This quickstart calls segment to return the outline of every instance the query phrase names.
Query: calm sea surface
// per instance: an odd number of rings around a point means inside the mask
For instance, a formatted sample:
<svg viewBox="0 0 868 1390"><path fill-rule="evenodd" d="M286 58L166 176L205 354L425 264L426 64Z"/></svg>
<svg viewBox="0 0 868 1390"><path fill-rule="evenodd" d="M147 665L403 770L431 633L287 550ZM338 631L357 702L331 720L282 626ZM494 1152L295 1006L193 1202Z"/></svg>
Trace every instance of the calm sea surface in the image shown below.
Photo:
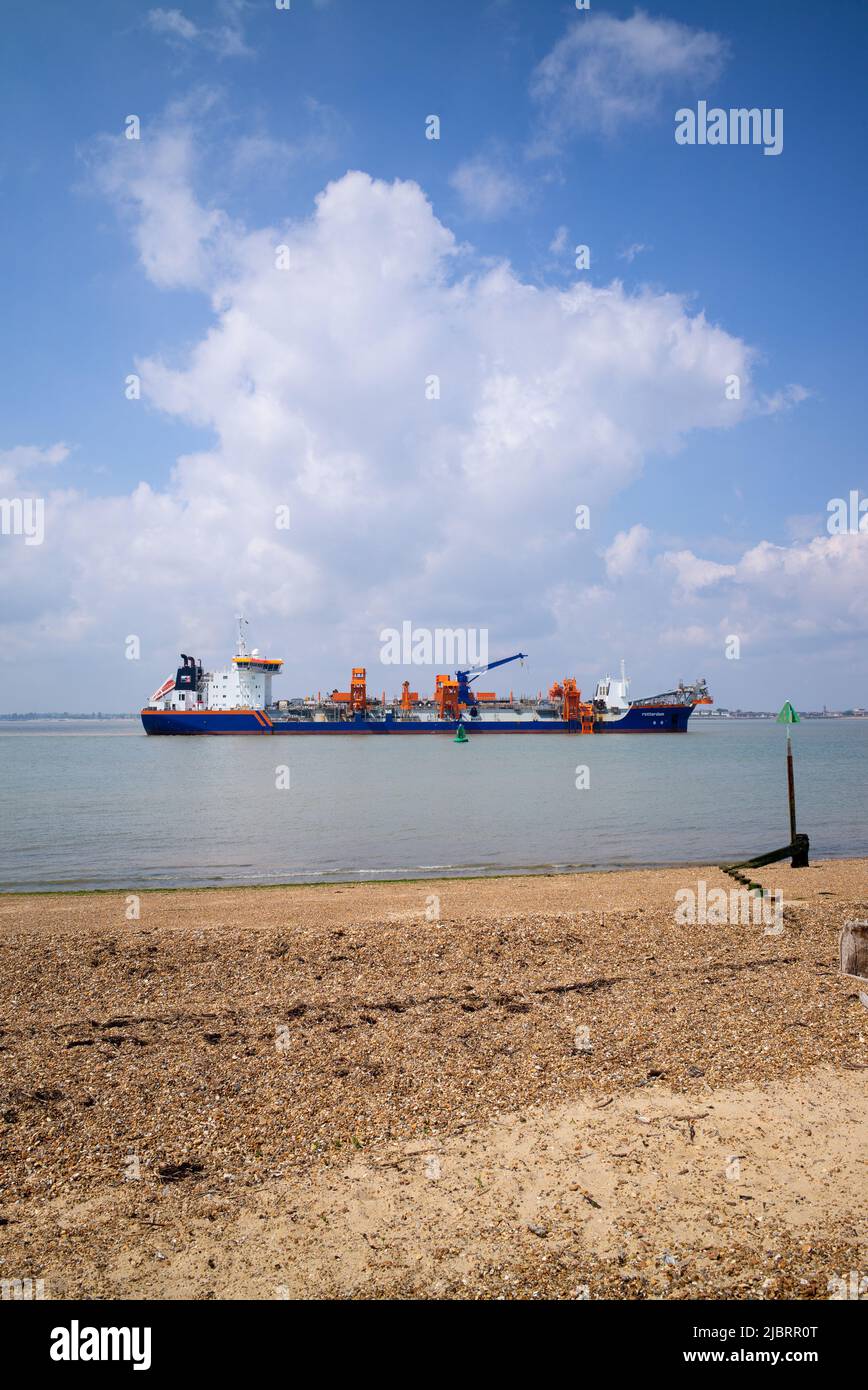
<svg viewBox="0 0 868 1390"><path fill-rule="evenodd" d="M415 738L228 737L148 738L137 721L0 723L0 891L298 882L651 865L744 859L788 842L784 728L769 722L702 723L694 719L685 736L478 736L463 748L447 737ZM868 855L868 719L804 722L793 730L799 829L808 832L816 856ZM590 788L575 788L578 764L590 768ZM289 767L289 789L276 787L281 766Z"/></svg>

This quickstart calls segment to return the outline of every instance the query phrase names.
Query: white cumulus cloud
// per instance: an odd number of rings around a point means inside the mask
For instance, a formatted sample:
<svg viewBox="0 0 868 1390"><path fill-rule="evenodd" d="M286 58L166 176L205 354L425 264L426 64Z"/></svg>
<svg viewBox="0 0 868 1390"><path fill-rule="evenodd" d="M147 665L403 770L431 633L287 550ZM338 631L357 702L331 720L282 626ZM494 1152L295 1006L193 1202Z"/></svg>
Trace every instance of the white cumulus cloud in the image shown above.
<svg viewBox="0 0 868 1390"><path fill-rule="evenodd" d="M186 351L137 360L146 404L210 431L210 446L177 459L168 486L144 482L117 496L88 497L60 488L46 497L46 540L42 547L3 547L20 604L4 612L3 639L23 673L50 641L57 651L88 641L88 672L96 684L140 677L146 695L182 646L212 660L224 657L234 611L248 610L259 645L275 644L289 660L286 689L323 687L353 661L375 662L380 629L402 623L489 628L492 648L508 651L533 644L547 679L546 655L565 661L593 612L598 644L608 641L614 625L598 552L573 527L577 503L589 504L596 517L642 472L646 459L676 452L690 431L733 426L751 408L751 350L739 338L706 320L677 295L578 281L565 289L528 282L506 261L493 265L458 243L417 184L351 172L322 189L308 217L269 227L246 227L196 195L195 139L183 125L169 125L130 151L121 140L102 148L102 188L123 211L143 269L158 290L198 289L210 298L211 324ZM646 529L639 524L615 539L606 561L610 574L625 576L647 548ZM123 663L118 637L134 631L143 639L143 667ZM720 383L733 371L742 379L742 402L725 402ZM682 578L696 580L703 562L680 560ZM275 526L276 508L290 507L290 530ZM279 246L289 247L289 269L276 262Z"/></svg>

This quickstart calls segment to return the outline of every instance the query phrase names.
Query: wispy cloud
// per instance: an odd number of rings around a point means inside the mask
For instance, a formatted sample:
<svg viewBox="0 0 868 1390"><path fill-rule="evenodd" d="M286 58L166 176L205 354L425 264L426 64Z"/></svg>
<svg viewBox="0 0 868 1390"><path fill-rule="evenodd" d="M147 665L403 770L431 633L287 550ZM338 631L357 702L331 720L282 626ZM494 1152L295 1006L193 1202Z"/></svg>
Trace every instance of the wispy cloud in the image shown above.
<svg viewBox="0 0 868 1390"><path fill-rule="evenodd" d="M129 220L142 265L153 283L163 288L203 286L212 280L227 251L230 255L232 244L227 238L229 220L224 211L202 205L195 195L192 184L196 150L192 129L184 122L156 122L150 142L129 142L122 137L106 137L97 142L89 154L95 187L115 200L119 209Z"/></svg>
<svg viewBox="0 0 868 1390"><path fill-rule="evenodd" d="M667 90L706 85L716 80L726 61L729 47L719 35L667 19L654 19L638 9L628 20L592 12L571 18L569 29L533 72L530 91L539 111L540 129L535 153L551 152L567 139L591 131L609 135L628 124L654 114Z"/></svg>
<svg viewBox="0 0 868 1390"><path fill-rule="evenodd" d="M662 557L662 563L674 572L678 588L683 592L689 594L716 584L735 575L737 571L735 565L727 565L699 557L689 549L676 552L666 552Z"/></svg>
<svg viewBox="0 0 868 1390"><path fill-rule="evenodd" d="M217 0L213 24L205 26L199 25L178 9L155 8L148 11L145 18L150 29L176 47L189 47L200 46L223 58L251 56L253 50L247 46L244 35L244 22L247 0Z"/></svg>
<svg viewBox="0 0 868 1390"><path fill-rule="evenodd" d="M188 42L194 42L200 34L198 26L176 9L156 8L147 12L146 18L147 22L154 32L172 39Z"/></svg>
<svg viewBox="0 0 868 1390"><path fill-rule="evenodd" d="M610 579L620 579L633 574L644 565L651 536L649 529L641 524L636 524L627 531L619 532L604 553L604 560L607 574Z"/></svg>
<svg viewBox="0 0 868 1390"><path fill-rule="evenodd" d="M240 136L232 143L230 161L233 173L240 175L270 171L279 174L292 164L305 159L326 160L335 156L346 133L346 123L334 108L310 96L302 102L308 117L307 126L292 140L277 138L262 130Z"/></svg>
<svg viewBox="0 0 868 1390"><path fill-rule="evenodd" d="M477 156L461 163L450 177L450 184L459 193L466 212L485 220L493 220L503 216L521 204L524 194L522 182L506 168L482 156Z"/></svg>
<svg viewBox="0 0 868 1390"><path fill-rule="evenodd" d="M53 466L63 462L69 455L71 447L62 441L45 447L34 445L18 445L6 450L0 450L0 467L11 468L17 473L29 472L38 467Z"/></svg>
<svg viewBox="0 0 868 1390"><path fill-rule="evenodd" d="M66 460L71 451L70 446L62 441L45 447L34 445L17 445L5 450L0 450L0 486L6 489L16 486L29 475L41 469L55 467Z"/></svg>
<svg viewBox="0 0 868 1390"><path fill-rule="evenodd" d="M769 395L765 395L760 398L759 405L760 412L764 414L778 414L793 408L811 397L812 393L809 389L797 383L792 383Z"/></svg>
<svg viewBox="0 0 868 1390"><path fill-rule="evenodd" d="M568 239L568 228L564 225L560 225L557 229L548 248L551 253L557 255L562 253L566 250Z"/></svg>

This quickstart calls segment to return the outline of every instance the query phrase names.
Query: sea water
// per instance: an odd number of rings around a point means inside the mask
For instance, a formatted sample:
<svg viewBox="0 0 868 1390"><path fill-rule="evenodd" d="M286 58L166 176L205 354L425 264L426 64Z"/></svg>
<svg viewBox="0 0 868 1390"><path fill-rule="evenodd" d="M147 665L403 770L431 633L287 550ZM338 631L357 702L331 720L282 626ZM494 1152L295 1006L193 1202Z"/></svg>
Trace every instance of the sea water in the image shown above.
<svg viewBox="0 0 868 1390"><path fill-rule="evenodd" d="M137 721L0 723L0 890L44 890L384 879L718 862L754 856L789 842L784 729L771 721L703 721L693 718L686 735L475 736L463 747L449 737L146 737ZM809 833L813 856L868 855L868 719L806 720L793 729L798 828Z"/></svg>

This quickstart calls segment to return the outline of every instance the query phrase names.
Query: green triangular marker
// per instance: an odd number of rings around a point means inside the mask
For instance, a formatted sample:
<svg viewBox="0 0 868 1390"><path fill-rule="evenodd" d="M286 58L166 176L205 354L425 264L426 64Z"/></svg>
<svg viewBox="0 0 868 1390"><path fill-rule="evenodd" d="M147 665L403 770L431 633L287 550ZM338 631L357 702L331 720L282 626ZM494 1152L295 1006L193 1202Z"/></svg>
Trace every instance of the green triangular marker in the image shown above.
<svg viewBox="0 0 868 1390"><path fill-rule="evenodd" d="M787 701L782 708L775 721L785 724L792 724L800 722L800 717L791 703Z"/></svg>
<svg viewBox="0 0 868 1390"><path fill-rule="evenodd" d="M463 724L459 724L456 735L453 741L462 744L469 742L469 740L465 730Z"/></svg>

